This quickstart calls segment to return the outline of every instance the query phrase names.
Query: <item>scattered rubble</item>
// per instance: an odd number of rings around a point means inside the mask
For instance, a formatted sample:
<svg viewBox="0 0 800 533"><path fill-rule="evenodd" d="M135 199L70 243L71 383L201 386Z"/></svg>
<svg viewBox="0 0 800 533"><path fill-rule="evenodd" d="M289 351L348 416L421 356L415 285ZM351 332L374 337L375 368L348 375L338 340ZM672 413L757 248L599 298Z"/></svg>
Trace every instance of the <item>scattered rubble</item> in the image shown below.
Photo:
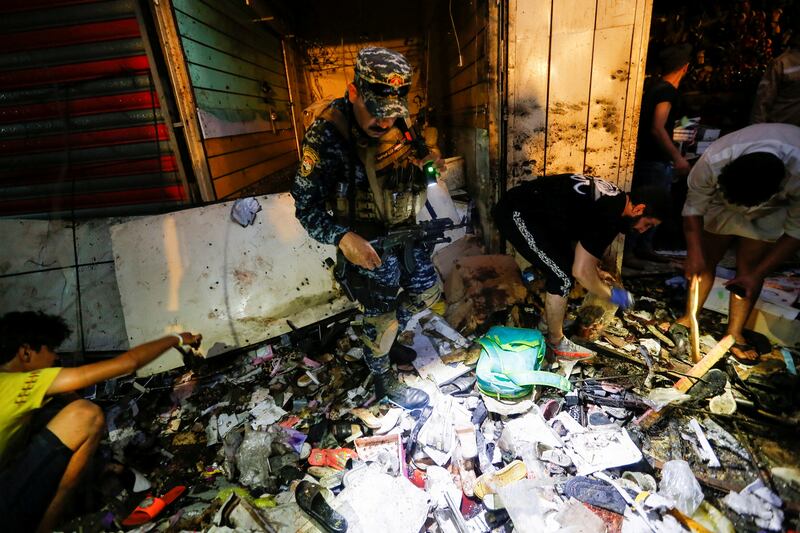
<svg viewBox="0 0 800 533"><path fill-rule="evenodd" d="M796 351L775 349L754 367L745 368L726 355L715 356L724 326L713 311L700 311L700 330L711 336L700 347L702 356L715 358L714 368L702 369L674 354L668 328L682 307L678 294L686 291L661 278L637 278L642 304L634 312L594 313L606 327L595 327L578 314L579 295L570 302L574 330L591 331L599 355L592 363L569 364L544 358L538 371L556 376L551 386L528 387L521 398L490 397L474 373L492 345L500 356L535 337L518 328L547 327L541 321L542 305L535 276L520 274L494 256L477 255L456 260L446 291L450 305L471 307L470 314L449 308L445 316L458 316L457 325L428 310L414 317L404 339L420 353L413 367L403 367L403 379L429 393L432 402L424 410L408 411L377 402L346 316L335 318L335 334L325 344L300 329L254 351L195 363L192 367L140 379L116 380L95 394L107 413L109 433L103 448L108 462L125 465L92 481L98 504L63 526L65 530L101 531L140 523L138 531L409 532L570 531L777 531L796 527L800 497L797 390L780 389L792 380ZM501 330L522 332L515 340L501 342ZM642 424L644 413L657 413L651 424Z"/></svg>

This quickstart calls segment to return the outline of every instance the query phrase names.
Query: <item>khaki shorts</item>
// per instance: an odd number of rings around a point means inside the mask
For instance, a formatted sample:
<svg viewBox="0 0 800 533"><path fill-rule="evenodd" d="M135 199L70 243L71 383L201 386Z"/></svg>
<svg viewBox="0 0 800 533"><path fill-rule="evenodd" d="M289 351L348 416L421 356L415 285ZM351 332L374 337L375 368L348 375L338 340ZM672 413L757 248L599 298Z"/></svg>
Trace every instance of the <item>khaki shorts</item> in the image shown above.
<svg viewBox="0 0 800 533"><path fill-rule="evenodd" d="M779 239L784 233L784 227L788 213L787 208L780 208L762 217L750 219L743 214L729 209L722 205L710 205L704 216L704 229L711 233L723 235L734 235L760 241L773 242Z"/></svg>

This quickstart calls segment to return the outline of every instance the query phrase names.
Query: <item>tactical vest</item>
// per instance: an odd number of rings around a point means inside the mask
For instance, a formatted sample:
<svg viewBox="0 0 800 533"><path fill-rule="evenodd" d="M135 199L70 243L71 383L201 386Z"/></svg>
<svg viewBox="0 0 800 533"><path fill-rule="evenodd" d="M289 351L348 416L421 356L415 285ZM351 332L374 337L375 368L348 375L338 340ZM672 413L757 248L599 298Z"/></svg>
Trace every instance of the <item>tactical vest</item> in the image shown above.
<svg viewBox="0 0 800 533"><path fill-rule="evenodd" d="M364 165L368 182L366 187L355 183L355 174L351 171L346 182L338 181L334 198L328 198L328 209L332 211L338 223L350 226L358 234L368 239L382 235L388 228L416 223L416 215L425 203L427 185L420 170L407 159L411 148L398 128L392 128L378 140L377 145L363 144L352 148L356 158ZM334 107L328 107L318 116L332 124L351 148L353 144L347 119L343 113Z"/></svg>

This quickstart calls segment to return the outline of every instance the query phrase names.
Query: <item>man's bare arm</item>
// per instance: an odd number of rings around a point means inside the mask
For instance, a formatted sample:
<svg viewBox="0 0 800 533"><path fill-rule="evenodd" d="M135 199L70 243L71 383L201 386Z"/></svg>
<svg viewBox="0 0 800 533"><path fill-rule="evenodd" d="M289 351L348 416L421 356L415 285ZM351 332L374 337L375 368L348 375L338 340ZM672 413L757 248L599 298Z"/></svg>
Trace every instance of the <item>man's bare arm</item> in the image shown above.
<svg viewBox="0 0 800 533"><path fill-rule="evenodd" d="M579 242L576 247L572 272L577 281L582 285L590 292L605 299L610 299L611 295L611 290L609 286L601 280L598 271L599 259L590 254Z"/></svg>
<svg viewBox="0 0 800 533"><path fill-rule="evenodd" d="M666 128L666 124L671 108L671 102L660 102L655 108L650 133L661 148L664 153L669 156L673 163L675 171L680 175L687 175L690 169L690 165L675 146Z"/></svg>

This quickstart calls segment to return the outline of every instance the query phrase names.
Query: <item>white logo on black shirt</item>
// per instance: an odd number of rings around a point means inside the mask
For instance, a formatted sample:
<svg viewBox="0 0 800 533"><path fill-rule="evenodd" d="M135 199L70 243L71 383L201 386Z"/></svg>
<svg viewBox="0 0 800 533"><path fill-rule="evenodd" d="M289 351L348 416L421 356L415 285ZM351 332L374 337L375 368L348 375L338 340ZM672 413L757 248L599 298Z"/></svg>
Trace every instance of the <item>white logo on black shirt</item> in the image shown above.
<svg viewBox="0 0 800 533"><path fill-rule="evenodd" d="M619 195L622 191L615 185L600 178L586 177L588 176L574 174L571 177L576 183L573 188L578 194L587 195L590 190L592 190L592 181L594 184L595 196L594 200L596 200L602 196L614 196ZM585 186L586 189L582 190Z"/></svg>

